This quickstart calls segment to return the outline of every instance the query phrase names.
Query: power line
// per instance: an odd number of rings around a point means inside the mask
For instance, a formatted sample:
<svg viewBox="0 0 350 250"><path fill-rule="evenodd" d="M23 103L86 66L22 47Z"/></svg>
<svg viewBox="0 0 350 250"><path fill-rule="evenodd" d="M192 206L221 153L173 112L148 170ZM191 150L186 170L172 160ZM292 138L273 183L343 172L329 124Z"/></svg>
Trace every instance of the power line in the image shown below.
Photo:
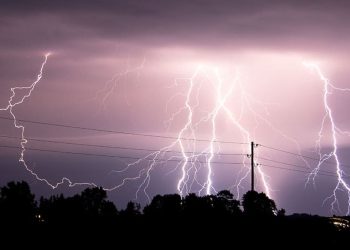
<svg viewBox="0 0 350 250"><path fill-rule="evenodd" d="M310 172L300 170L296 169L285 168L276 166L274 166L266 164L259 164L259 166L263 166L273 168L287 171L298 172L310 174ZM334 175L319 173L318 175L326 176L330 177L334 177L338 178L338 176ZM342 177L345 178L350 178L348 177Z"/></svg>
<svg viewBox="0 0 350 250"><path fill-rule="evenodd" d="M305 169L309 169L308 167L304 165L304 166L297 165L293 164L280 161L278 161L262 157L259 157L259 159L260 159L272 162L281 164L285 165L292 166ZM324 170L321 170L317 171L317 172L329 174L336 174L335 172Z"/></svg>
<svg viewBox="0 0 350 250"><path fill-rule="evenodd" d="M64 151L56 150L52 150L37 148L27 148L26 146L25 150L33 151L46 152L55 153L70 154L74 155L95 156L102 157L117 158L135 160L139 160L143 159L141 156L140 158L135 157L121 156L117 155L97 154L88 153L80 152ZM178 160L174 159L164 160L157 159L143 158L145 160L159 162L183 162L183 160ZM244 164L242 162L238 163L239 162L210 162L213 164L234 165ZM1 148L19 149L23 149L21 147L15 146L4 145L0 145ZM187 162L194 162L202 164L206 164L208 162L190 160Z"/></svg>
<svg viewBox="0 0 350 250"><path fill-rule="evenodd" d="M26 140L41 142L45 142L50 143L67 145L82 146L95 147L113 149L132 150L137 151L154 152L161 151L159 152L170 153L181 153L192 154L196 154L205 153L203 152L193 152L185 151L187 152L168 150L151 149L141 148L127 147L115 146L105 145L91 144L79 143L60 141L41 139L35 138L25 137ZM248 154L228 153L215 153L215 155L220 155L241 156L246 155ZM21 137L17 137L5 135L0 135L0 138L17 139L22 139Z"/></svg>
<svg viewBox="0 0 350 250"><path fill-rule="evenodd" d="M303 158L312 160L320 162L320 159L303 155L301 154L296 153L285 150L280 149L264 145L260 144L257 144L260 146L269 149L281 152L288 154L293 155L300 157L304 157ZM324 162L323 163L323 164L332 165L336 165L336 163ZM339 164L339 166L341 166L345 167L350 168L350 165Z"/></svg>
<svg viewBox="0 0 350 250"><path fill-rule="evenodd" d="M16 120L19 121L27 123L37 124L51 126L60 127L74 129L85 130L99 132L103 132L116 134L120 134L134 136L138 136L149 137L167 139L174 139L189 140L201 142L211 142L211 140L207 139L182 138L180 138L172 136L167 136L152 134L138 133L122 131L93 128L87 127L76 126L64 124L53 123L34 121L30 120L18 119ZM213 141L217 143L230 144L247 144L249 143L230 141L225 141L215 140ZM4 117L0 117L0 119L7 120L13 120L12 118Z"/></svg>
<svg viewBox="0 0 350 250"><path fill-rule="evenodd" d="M309 174L311 173L306 171L295 169L287 168L275 166L270 165L266 164L264 164L260 163L259 166L263 166L277 169L289 171L296 172L304 173ZM320 174L321 175L334 177L338 177L336 175Z"/></svg>
<svg viewBox="0 0 350 250"><path fill-rule="evenodd" d="M260 156L257 158L264 160L266 160L272 162L286 165L293 166L305 169L308 169L308 167L304 165L304 166L297 165L289 163L281 162L282 161L277 161L272 159L261 157Z"/></svg>
<svg viewBox="0 0 350 250"><path fill-rule="evenodd" d="M35 121L31 120L17 119L17 121L28 123L51 126L75 129L109 133L136 136L151 137L155 138L170 139L175 139L199 141L209 142L212 140L204 139L184 138L180 138L172 136L166 136L154 134L150 134L129 132L124 131L110 130L87 127L75 126L71 125L54 123ZM151 151L155 152L160 150L156 150L141 148L124 147L103 145L78 143L57 141L40 139L34 138L24 138L29 140L36 141L60 144L83 146L96 147L116 149L122 149L140 151ZM98 154L85 153L79 152L65 151L51 150L36 148L26 148L26 150L57 153L71 154L75 154L89 156L112 157L118 158L127 159L139 160L141 158L114 155ZM269 149L304 158L317 161L321 160L319 159L272 147L261 144L256 144ZM260 157L261 159L281 164L302 168L306 168L306 166L301 166ZM298 172L310 173L305 171L293 169L278 167L264 164L260 164L260 165L293 171ZM239 144L245 145L249 143L231 141L225 141L215 140L216 143ZM13 137L5 135L0 135L0 137L12 139L23 139L18 137ZM4 145L0 145L0 147L7 148L12 148L21 149L21 147L10 146ZM173 161L180 162L183 160L176 160L173 159L169 160L154 160L160 162L164 162ZM214 164L243 164L239 163L217 162L211 162ZM179 151L166 150L160 152L164 152L183 153ZM13 120L13 118L5 117L0 117L0 119L7 120ZM244 154L228 154L220 153L219 155L246 155ZM325 164L336 165L333 163L323 162ZM341 164L339 166L350 167L350 166ZM205 162L196 161L196 162L205 164ZM326 173L332 173L327 171L322 171ZM187 153L196 153L194 152L184 152ZM151 159L144 159L147 160L153 160ZM331 176L335 175L328 175Z"/></svg>
<svg viewBox="0 0 350 250"><path fill-rule="evenodd" d="M260 144L259 145L259 146L273 150L289 154L305 158L307 159L319 161L319 159L303 155L295 153L289 151L283 150L276 148Z"/></svg>

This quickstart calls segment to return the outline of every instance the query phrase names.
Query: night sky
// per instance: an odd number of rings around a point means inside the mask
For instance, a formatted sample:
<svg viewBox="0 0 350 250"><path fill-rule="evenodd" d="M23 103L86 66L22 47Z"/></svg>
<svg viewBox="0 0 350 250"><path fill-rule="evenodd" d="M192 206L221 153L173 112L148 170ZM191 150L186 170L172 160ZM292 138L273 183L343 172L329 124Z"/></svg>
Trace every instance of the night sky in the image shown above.
<svg viewBox="0 0 350 250"><path fill-rule="evenodd" d="M316 63L332 85L327 100L335 123L338 155L345 183L350 183L349 138L345 132L350 128L348 108L350 103L349 65L350 47L350 1L214 1L202 0L96 1L88 0L68 1L0 1L0 107L5 109L11 96L11 88L17 86L29 86L35 81L46 53L51 53L43 70L43 77L27 99L12 110L18 119L96 129L100 131L22 122L25 127L26 148L82 153L86 155L27 150L24 159L32 171L52 184L56 184L65 176L75 183L94 183L107 189L120 185L124 178L128 178L124 185L108 193L109 197L120 209L137 194L137 203L148 204L146 192L151 198L154 194L176 193L184 162L180 144L174 142L188 122L189 112L186 102L188 91L194 86L188 102L193 112L191 127L181 135L186 138L196 138L197 142L182 140L186 156L193 152L206 152L187 164L187 185L181 187L184 194L193 192L205 195L210 146L213 135L212 112L218 104L217 91L220 84L223 96L234 86L232 92L225 103L236 123L221 108L215 118L216 140L230 143L213 142L212 164L212 192L229 188L237 198L250 189L249 164L250 144L236 144L253 142L261 145L256 148L256 163L267 176L270 197L289 214L299 212L327 215L347 213L348 193L343 185L336 192L339 203L331 210L333 190L337 187L336 160L332 157L320 167L320 174L307 183L308 175L318 164L317 141L321 147L321 154L329 154L333 149L332 125L326 114L324 102L324 84L315 70L305 67L302 62ZM0 145L7 146L0 149L0 186L12 180L26 180L37 196L61 193L72 195L88 186L69 187L67 182L54 189L28 172L18 160L21 152L19 148L6 148L20 146L21 129L14 129L12 120L0 119ZM150 171L151 161L143 160L125 170L127 165L149 154L159 157ZM258 191L268 192L257 170L256 187ZM169 146L170 151L158 155L151 152ZM11 118L9 111L0 111L0 117ZM111 133L103 130L115 131L139 134ZM85 144L97 144L109 147L92 147ZM27 93L18 91L16 97L20 98ZM238 180L247 175L238 188ZM58 144L51 141L67 142L72 144Z"/></svg>

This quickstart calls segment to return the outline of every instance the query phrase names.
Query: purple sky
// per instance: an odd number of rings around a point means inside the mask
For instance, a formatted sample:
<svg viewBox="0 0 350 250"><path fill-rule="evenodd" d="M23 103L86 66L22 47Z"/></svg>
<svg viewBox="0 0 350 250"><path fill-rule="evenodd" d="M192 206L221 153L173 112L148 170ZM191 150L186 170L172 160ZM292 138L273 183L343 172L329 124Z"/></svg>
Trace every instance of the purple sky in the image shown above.
<svg viewBox="0 0 350 250"><path fill-rule="evenodd" d="M297 147L288 137L298 142L303 155L317 158L315 146L324 113L322 82L316 74L303 66L302 61L316 62L333 85L342 88L349 88L348 77L350 1L194 1L163 1L159 0L141 1L72 1L68 4L61 1L13 1L1 0L0 16L0 108L6 106L11 94L10 88L16 86L28 86L34 81L46 52L52 53L44 70L44 76L26 102L15 108L15 114L21 119L129 132L176 136L186 122L187 114L185 109L170 122L172 115L184 106L184 95L189 88L189 79L201 64L204 68L194 81L204 83L198 94L199 105L193 118L196 122L215 105L215 68L219 73L226 92L239 70L244 91L254 100L250 105L256 114L241 103L242 93L238 88L226 103L236 117L241 117L241 124L251 133L251 139L257 143L297 153ZM148 166L146 161L124 173L112 172L124 168L126 163L114 158L72 155L29 151L26 155L27 162L36 173L54 183L66 176L77 182L93 182L108 188L119 184L124 177L133 176L143 167ZM304 185L307 177L305 173L265 168L265 172L270 176L271 197L289 213L298 212L329 214L335 213L344 214L347 210L347 195L338 191L340 211L330 211L330 201L322 203L331 194L337 183L337 177L317 176L315 184ZM26 123L26 136L48 140L155 149L169 145L172 140L156 139L53 127ZM65 184L54 190L30 175L18 161L19 150L1 148L0 154L0 185L12 180L27 180L37 195L48 195L62 192L73 195L84 187L67 188ZM181 173L171 161L167 166L161 164L153 170L148 192L151 196L157 193L174 193ZM111 154L142 158L146 152L43 143L29 140L28 147L100 154ZM350 93L335 90L329 98L335 122L344 131L350 127L348 111ZM237 196L237 190L234 186L241 166L216 164L213 168L213 185L217 190L228 188ZM223 112L217 119L218 139L225 141L245 141L244 137ZM140 179L108 194L118 207L124 207L126 201L134 198ZM257 147L258 156L301 166L306 164L298 157ZM345 166L349 161L349 138L338 133L339 158ZM13 128L11 121L0 120L1 135L20 136L20 131ZM322 141L323 152L331 151L330 123L326 123ZM221 145L221 153L249 153L248 147L226 145ZM211 126L208 121L196 129L196 137L210 139ZM243 157L216 155L214 160L221 162L241 162ZM19 140L0 138L0 145L19 145ZM334 160L329 160L330 164L322 166L321 170L335 173ZM242 194L249 189L249 178L240 190ZM268 162L272 165L285 168L300 169L291 166ZM203 179L207 171L204 165L197 178ZM145 205L146 196L141 191L138 201ZM258 191L265 191L258 175L257 185ZM196 150L203 150L208 144L198 142ZM0 117L9 117L8 112L0 112ZM312 170L318 163L310 160ZM199 188L194 185L190 191L196 192ZM177 144L172 150L180 150ZM193 145L187 145L187 149L193 149Z"/></svg>

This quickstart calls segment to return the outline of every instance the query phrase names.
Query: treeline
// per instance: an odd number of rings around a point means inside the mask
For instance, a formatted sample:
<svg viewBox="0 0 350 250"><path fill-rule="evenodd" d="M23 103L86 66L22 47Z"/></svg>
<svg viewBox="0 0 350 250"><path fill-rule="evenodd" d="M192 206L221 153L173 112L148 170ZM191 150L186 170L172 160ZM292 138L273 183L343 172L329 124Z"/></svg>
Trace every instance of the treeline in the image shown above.
<svg viewBox="0 0 350 250"><path fill-rule="evenodd" d="M189 217L193 218L208 217L236 217L245 215L250 216L264 217L283 216L285 213L284 209L277 210L275 202L267 197L264 193L260 193L249 191L243 196L242 203L234 198L233 194L227 190L220 191L216 195L198 196L192 193L182 198L179 194L156 195L151 202L141 210L141 206L137 203L129 201L125 209L118 210L114 203L108 200L106 191L101 188L87 188L80 193L70 197L66 197L62 194L52 196L48 198L41 197L38 203L35 199L35 195L31 191L29 185L25 182L10 182L5 186L0 188L0 218L3 223L20 224L44 224L81 223L89 222L94 223L110 223L119 218L132 218L147 217L160 218L167 217L172 218Z"/></svg>
<svg viewBox="0 0 350 250"><path fill-rule="evenodd" d="M264 194L253 191L249 191L243 196L241 201L237 200L229 190L220 191L215 195L199 196L192 194L182 197L177 194L157 195L142 210L140 205L130 201L124 209L118 209L113 202L108 200L106 192L101 188L88 188L70 198L63 195L54 195L48 198L42 197L37 201L29 186L26 182L11 182L0 188L0 227L12 236L20 234L26 236L34 234L47 239L60 235L62 243L67 239L73 240L82 239L76 236L84 233L84 242L88 243L93 239L106 239L107 236L122 242L130 238L135 240L142 239L152 242L162 238L177 244L176 238L205 246L214 239L217 245L223 240L242 240L248 236L254 236L255 241L247 242L254 245L256 242L269 240L286 241L290 245L308 242L310 246L320 245L325 246L332 246L345 243L350 236L349 228L343 228L339 230L329 218L302 214L286 216L284 209L278 210L275 202ZM203 238L210 241L196 241Z"/></svg>

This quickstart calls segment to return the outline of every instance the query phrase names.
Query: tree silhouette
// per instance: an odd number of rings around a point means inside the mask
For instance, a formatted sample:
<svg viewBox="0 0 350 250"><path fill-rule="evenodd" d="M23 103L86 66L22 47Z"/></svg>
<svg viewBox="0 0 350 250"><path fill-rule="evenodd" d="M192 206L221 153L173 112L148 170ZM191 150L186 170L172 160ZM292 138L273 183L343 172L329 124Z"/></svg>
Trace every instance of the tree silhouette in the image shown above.
<svg viewBox="0 0 350 250"><path fill-rule="evenodd" d="M96 188L88 188L82 191L82 193L65 199L63 195L57 196L52 196L48 199L42 198L40 200L40 213L43 217L43 220L52 223L58 223L60 224L69 222L70 223L97 222L117 217L118 212L115 206L112 202L106 200L107 196L106 191L101 188L94 187Z"/></svg>
<svg viewBox="0 0 350 250"><path fill-rule="evenodd" d="M216 196L212 195L209 195L200 197L193 193L190 193L185 197L183 201L183 205L184 215L190 217L196 217L211 216L215 214L215 210L214 203L215 205Z"/></svg>
<svg viewBox="0 0 350 250"><path fill-rule="evenodd" d="M199 196L195 194L189 194L185 197L181 197L177 194L157 195L153 198L151 203L144 208L144 215L140 211L140 204L133 202L129 202L124 210L119 213L114 204L107 200L107 193L101 188L88 188L72 197L65 197L61 194L45 198L41 197L39 210L28 184L24 182L11 182L0 188L0 224L9 234L18 237L21 231L26 237L31 232L44 238L52 236L55 241L58 234L62 234L62 239L76 240L89 242L90 238L100 241L106 239L106 235L121 235L120 240L127 239L130 234L137 238L142 237L156 240L160 237L173 237L180 227L183 236L190 236L185 240L198 239L193 233L198 231L201 237L223 239L234 235L238 236L255 235L257 240L262 240L266 237L277 236L285 242L290 242L299 239L298 243L308 241L313 247L315 243L315 237L310 237L310 233L318 237L317 241L324 246L329 242L331 247L338 242L347 242L350 234L350 229L345 226L350 217L336 218L331 219L327 217L313 216L306 214L297 214L286 216L284 208L277 211L275 202L262 193L250 191L243 196L242 204L244 212L240 210L240 202L234 199L233 194L227 190L221 191L215 195ZM77 232L81 233L85 238L77 238ZM6 238L2 233L2 239ZM334 223L338 223L336 228ZM293 235L292 240L289 235Z"/></svg>
<svg viewBox="0 0 350 250"><path fill-rule="evenodd" d="M277 211L277 216L282 217L284 217L286 213L285 209L283 208Z"/></svg>
<svg viewBox="0 0 350 250"><path fill-rule="evenodd" d="M140 212L141 207L140 204L130 201L127 204L126 209L122 210L120 213L121 216L126 217L130 217L128 218L139 216L141 215L141 210Z"/></svg>
<svg viewBox="0 0 350 250"><path fill-rule="evenodd" d="M271 199L267 197L265 193L259 193L255 191L249 191L243 196L243 200L242 204L244 209L244 214L251 216L273 216L276 214L277 210L275 202Z"/></svg>
<svg viewBox="0 0 350 250"><path fill-rule="evenodd" d="M239 206L240 206L240 202L236 200L235 200L233 195L230 191L226 190L221 190L216 196L214 202L214 207L216 211L216 214L224 216L227 216L232 215L237 216L242 214L242 212Z"/></svg>
<svg viewBox="0 0 350 250"><path fill-rule="evenodd" d="M152 200L151 204L150 204L145 207L143 211L145 215L150 216L163 216L171 217L169 216L175 217L180 216L182 211L182 203L181 196L177 194L172 194L168 195L160 196L162 195L156 195Z"/></svg>
<svg viewBox="0 0 350 250"><path fill-rule="evenodd" d="M104 204L107 197L106 191L101 188L88 188L82 191L81 195L80 196L76 196L76 199L80 201L81 204L80 204L85 216L94 217L99 217L103 215Z"/></svg>
<svg viewBox="0 0 350 250"><path fill-rule="evenodd" d="M39 211L40 215L42 218L42 222L55 224L59 222L64 223L62 222L69 221L70 216L71 217L75 218L70 214L72 214L72 210L71 210L69 205L67 199L64 198L63 194L62 194L58 196L52 196L47 199L42 197L40 199Z"/></svg>
<svg viewBox="0 0 350 250"><path fill-rule="evenodd" d="M36 208L35 195L31 193L29 185L26 182L23 181L19 182L10 182L5 186L0 189L0 211L1 221L6 222L4 223L19 224L17 223L24 224L33 223L35 220Z"/></svg>
<svg viewBox="0 0 350 250"><path fill-rule="evenodd" d="M185 197L183 202L184 214L187 216L192 217L196 217L200 215L204 214L205 207L205 203L204 200L199 197L194 193L190 193Z"/></svg>
<svg viewBox="0 0 350 250"><path fill-rule="evenodd" d="M216 195L209 195L200 197L193 193L189 194L183 199L177 194L167 195L156 195L152 200L151 204L147 205L144 209L144 213L146 216L169 217L177 217L181 215L198 217L199 216L223 216L240 215L241 211L239 207L240 203L232 197L234 195L227 190L223 190Z"/></svg>

